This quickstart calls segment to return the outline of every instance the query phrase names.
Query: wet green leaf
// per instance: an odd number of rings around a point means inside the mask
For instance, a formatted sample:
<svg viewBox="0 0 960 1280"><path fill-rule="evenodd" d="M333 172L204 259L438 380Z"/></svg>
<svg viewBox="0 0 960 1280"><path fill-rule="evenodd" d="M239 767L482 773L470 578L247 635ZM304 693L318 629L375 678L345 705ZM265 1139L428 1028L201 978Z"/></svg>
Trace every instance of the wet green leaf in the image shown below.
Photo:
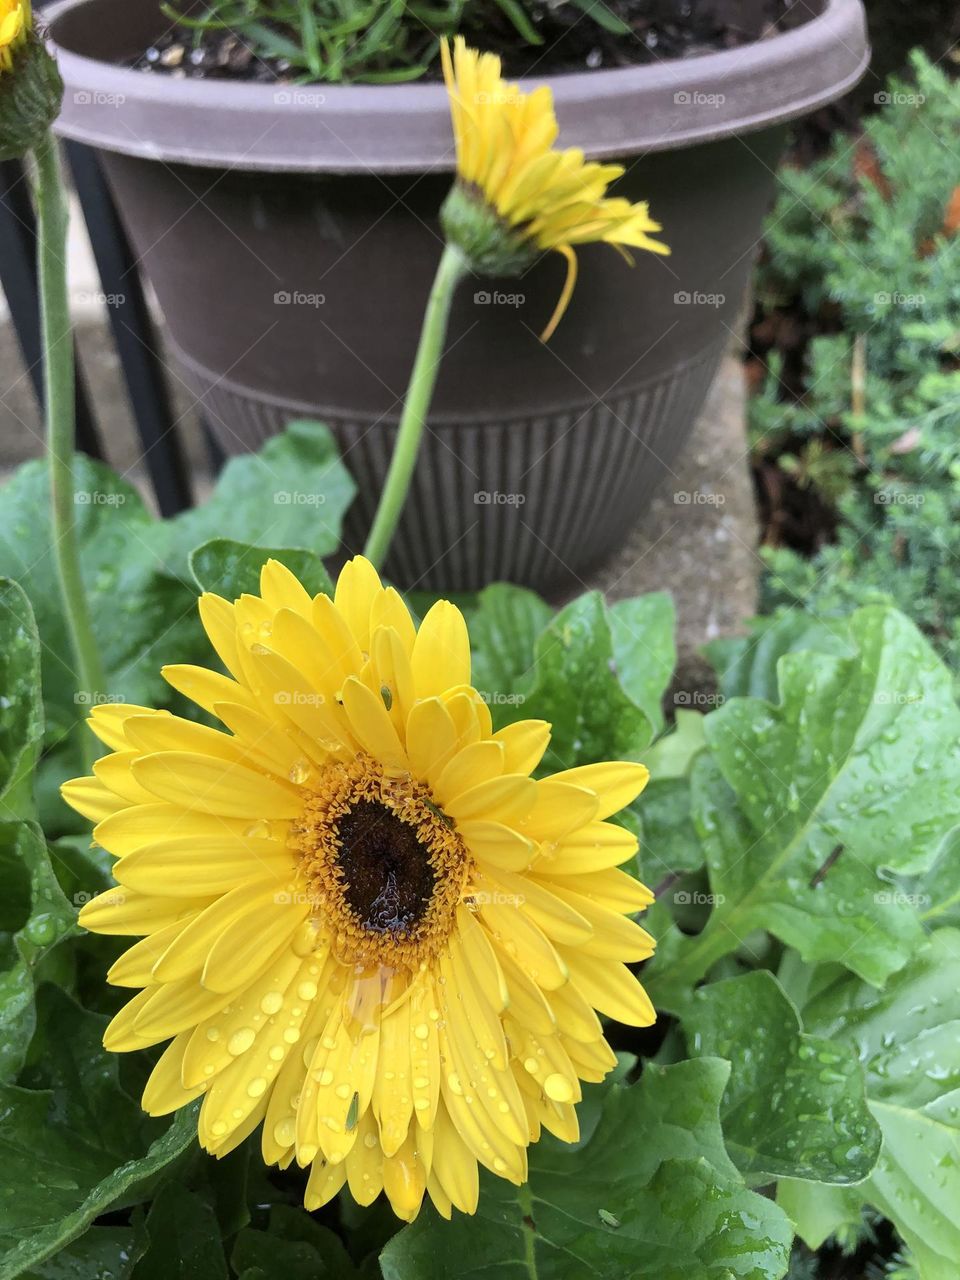
<svg viewBox="0 0 960 1280"><path fill-rule="evenodd" d="M24 592L15 582L0 579L0 819L32 816L32 781L43 733L43 722L40 691L40 644L32 611Z"/></svg>
<svg viewBox="0 0 960 1280"><path fill-rule="evenodd" d="M177 1183L169 1183L161 1189L147 1216L145 1226L147 1246L131 1272L130 1280L227 1280L228 1272L218 1223L212 1208L198 1196Z"/></svg>
<svg viewBox="0 0 960 1280"><path fill-rule="evenodd" d="M191 572L201 590L212 592L232 601L242 594L260 594L260 570L267 560L275 559L292 571L311 596L321 592L333 596L334 586L320 556L316 552L299 549L271 549L217 537L192 551L189 559Z"/></svg>
<svg viewBox="0 0 960 1280"><path fill-rule="evenodd" d="M83 1010L57 988L44 986L37 997L38 1024L18 1086L0 1087L0 1280L10 1280L44 1261L86 1229L99 1215L118 1202L133 1203L150 1195L156 1176L196 1141L196 1108L181 1110L173 1121L148 1119L118 1082L118 1058L102 1048L101 1039L106 1020Z"/></svg>
<svg viewBox="0 0 960 1280"><path fill-rule="evenodd" d="M245 1229L238 1234L231 1257L232 1267L242 1280L261 1274L270 1277L281 1274L287 1280L350 1280L361 1275L351 1261L340 1238L332 1231L316 1222L303 1209L275 1204L271 1210L268 1228L264 1230Z"/></svg>
<svg viewBox="0 0 960 1280"><path fill-rule="evenodd" d="M825 1039L802 1033L798 1014L771 972L760 970L699 988L683 1021L690 1053L728 1059L733 1067L721 1107L725 1143L735 1163L751 1184L763 1184L779 1176L841 1184L861 1182L876 1165L881 1134L866 1105L863 1074L856 1055L849 1046L835 1046Z"/></svg>
<svg viewBox="0 0 960 1280"><path fill-rule="evenodd" d="M669 933L650 971L651 993L664 1007L678 1007L687 999L690 988L719 958L747 944L752 931L765 928L796 949L807 963L838 961L870 982L880 984L903 965L924 940L918 912L896 892L890 871L919 872L932 865L947 834L960 822L960 720L949 673L911 623L891 608L871 607L858 611L849 628L859 650L855 659L813 652L789 653L779 660L780 702L775 705L755 699L732 699L705 720L710 754L697 757L692 780L694 818L705 848L715 906L703 933L692 939Z"/></svg>
<svg viewBox="0 0 960 1280"><path fill-rule="evenodd" d="M534 673L522 705L512 709L508 719L541 718L553 724L552 742L545 761L554 770L608 759L640 759L655 730L651 718L628 691L633 686L649 703L651 686L638 674L638 665L648 660L630 630L632 614L626 613L614 624L601 596L594 592L572 602L552 619L536 641ZM661 640L661 651L673 642ZM655 612L663 619L664 611L660 605ZM614 630L619 638L619 648L615 647ZM632 638L628 645L624 634Z"/></svg>
<svg viewBox="0 0 960 1280"><path fill-rule="evenodd" d="M771 1202L748 1190L724 1151L718 1109L729 1075L729 1065L706 1058L669 1067L647 1066L637 1086L610 1089L597 1129L588 1143L576 1152L550 1139L530 1150L530 1183L520 1188L484 1175L477 1217L456 1216L448 1225L430 1208L387 1245L380 1258L385 1280L439 1280L447 1276L579 1280L588 1275L600 1280L691 1280L776 1280L786 1274L792 1234L787 1221Z"/></svg>
<svg viewBox="0 0 960 1280"><path fill-rule="evenodd" d="M883 1145L877 1169L858 1190L860 1203L870 1204L891 1219L918 1261L923 1280L954 1280L960 1251L960 1223L955 1206L960 1202L960 932L945 928L934 934L922 952L879 993L848 977L834 984L805 1009L805 1024L836 1046L850 1045L858 1055L865 1071L868 1103L882 1131ZM850 1191L839 1197L825 1188L786 1183L777 1195L813 1246L832 1222L850 1213Z"/></svg>
<svg viewBox="0 0 960 1280"><path fill-rule="evenodd" d="M527 590L507 584L495 584L484 589L478 596L470 620L470 633L473 652L473 678L475 686L485 695L496 723L500 724L523 717L523 699L532 682L537 638L552 617L552 610L540 597Z"/></svg>
<svg viewBox="0 0 960 1280"><path fill-rule="evenodd" d="M27 823L0 823L0 894L5 900L4 910L8 913L9 942L0 955L0 1081L9 1081L17 1074L34 1030L34 974L46 955L75 930L76 912L64 896L53 870L47 848L39 828Z"/></svg>

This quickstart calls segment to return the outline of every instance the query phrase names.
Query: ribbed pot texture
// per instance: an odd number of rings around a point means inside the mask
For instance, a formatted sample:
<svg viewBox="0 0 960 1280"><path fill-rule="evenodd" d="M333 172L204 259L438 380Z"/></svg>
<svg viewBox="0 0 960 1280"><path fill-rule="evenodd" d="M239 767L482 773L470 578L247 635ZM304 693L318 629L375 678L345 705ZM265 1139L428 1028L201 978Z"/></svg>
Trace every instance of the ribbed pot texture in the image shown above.
<svg viewBox="0 0 960 1280"><path fill-rule="evenodd" d="M578 74L552 79L563 142L627 165L617 193L648 201L673 251L668 259L639 253L631 270L609 246L585 247L573 302L548 346L536 337L552 311L565 270L557 256L544 259L519 279L462 283L412 491L385 570L400 586L465 591L504 578L551 594L575 586L628 534L657 488L669 486L673 462L687 439L736 322L770 196L786 120L839 95L863 73L867 54L860 0L833 0L805 26L743 49L652 67ZM290 88L171 80L118 67L163 29L153 0L69 0L50 12L67 90L60 132L101 148L122 216L160 302L177 357L218 439L229 454L256 448L294 417L316 417L330 424L360 491L345 523L345 550L361 550L389 462L424 305L442 246L436 214L451 181L452 143L443 87L434 85Z"/></svg>

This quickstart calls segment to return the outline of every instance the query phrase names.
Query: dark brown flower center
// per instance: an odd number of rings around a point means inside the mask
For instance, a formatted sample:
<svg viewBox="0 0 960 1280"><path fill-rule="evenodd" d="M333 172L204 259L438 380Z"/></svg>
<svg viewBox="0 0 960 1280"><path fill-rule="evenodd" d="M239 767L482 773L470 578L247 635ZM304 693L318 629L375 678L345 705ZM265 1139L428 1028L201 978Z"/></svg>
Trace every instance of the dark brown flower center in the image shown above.
<svg viewBox="0 0 960 1280"><path fill-rule="evenodd" d="M415 828L378 801L358 800L349 811L337 820L335 832L339 847L336 862L342 873L344 897L364 929L377 933L406 934L422 920L430 904L436 884L436 876L429 859L429 851L420 843Z"/></svg>

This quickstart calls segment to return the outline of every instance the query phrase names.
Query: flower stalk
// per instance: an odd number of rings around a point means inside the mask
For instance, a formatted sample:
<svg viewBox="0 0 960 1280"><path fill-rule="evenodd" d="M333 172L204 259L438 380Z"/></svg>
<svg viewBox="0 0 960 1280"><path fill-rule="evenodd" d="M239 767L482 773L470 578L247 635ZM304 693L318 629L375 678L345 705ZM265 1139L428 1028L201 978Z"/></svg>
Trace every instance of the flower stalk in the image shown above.
<svg viewBox="0 0 960 1280"><path fill-rule="evenodd" d="M52 543L63 604L76 665L77 683L91 702L106 686L82 579L75 521L74 462L75 428L75 384L74 349L70 319L67 270L68 210L64 193L59 153L54 137L47 130L33 148L38 236L38 258L46 418L46 442L50 482Z"/></svg>
<svg viewBox="0 0 960 1280"><path fill-rule="evenodd" d="M408 494L441 360L452 300L457 286L469 269L461 250L448 242L444 248L430 294L392 458L364 554L377 568L381 567L387 554Z"/></svg>

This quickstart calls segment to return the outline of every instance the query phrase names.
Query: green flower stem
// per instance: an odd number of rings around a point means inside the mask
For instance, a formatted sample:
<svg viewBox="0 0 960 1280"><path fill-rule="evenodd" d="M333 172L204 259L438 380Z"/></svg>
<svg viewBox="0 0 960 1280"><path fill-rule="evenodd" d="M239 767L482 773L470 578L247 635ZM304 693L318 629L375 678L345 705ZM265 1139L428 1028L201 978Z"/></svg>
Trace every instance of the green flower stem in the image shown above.
<svg viewBox="0 0 960 1280"><path fill-rule="evenodd" d="M442 349L454 290L469 268L460 249L448 243L444 249L431 290L390 467L364 554L378 568L382 565L404 506L414 470L424 425L431 400L442 355Z"/></svg>
<svg viewBox="0 0 960 1280"><path fill-rule="evenodd" d="M67 270L67 242L68 214L56 141L48 131L34 149L39 273L46 410L47 453L50 480L52 540L63 604L75 660L78 685L91 703L105 690L105 680L82 581L76 531L73 467L75 440L74 346L70 321Z"/></svg>

